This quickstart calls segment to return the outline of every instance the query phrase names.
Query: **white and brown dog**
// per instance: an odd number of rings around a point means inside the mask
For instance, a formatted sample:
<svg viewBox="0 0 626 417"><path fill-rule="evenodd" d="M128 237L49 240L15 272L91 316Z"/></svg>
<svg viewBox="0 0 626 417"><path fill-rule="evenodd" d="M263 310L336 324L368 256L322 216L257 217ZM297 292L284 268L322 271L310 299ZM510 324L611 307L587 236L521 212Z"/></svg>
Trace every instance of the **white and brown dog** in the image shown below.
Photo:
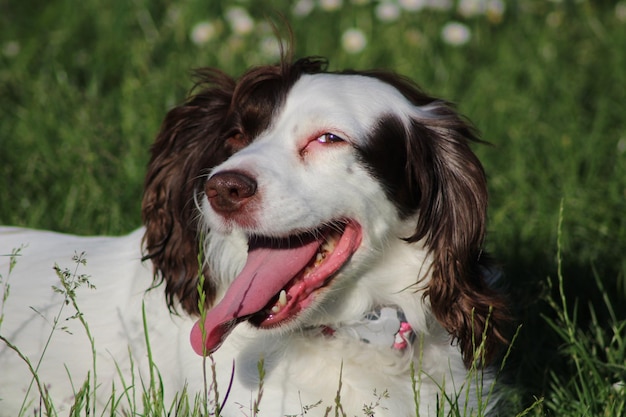
<svg viewBox="0 0 626 417"><path fill-rule="evenodd" d="M407 79L382 71L326 72L323 59L311 58L254 68L236 80L216 70L200 70L201 81L187 102L169 112L153 147L145 185L142 228L125 237L81 237L13 228L0 230L0 254L26 244L9 276L8 257L0 258L4 283L11 285L0 333L36 365L45 350L37 373L59 412L69 405L93 364L90 345L77 320L69 320L47 340L53 322L76 313L69 308L59 314L63 297L50 289L58 279L51 266L74 269L72 254L85 251L87 264L78 268L96 288L80 287L76 293L77 302L95 342L98 401L107 402L114 382L118 398L135 400L150 377L142 316L143 303L152 355L168 400L185 387L192 393L203 391L203 355L212 354L217 386L221 416L252 415L259 385L263 386L258 416L323 415L339 402L345 415L363 415L364 409L380 416L434 415L453 404L474 412L481 408L494 380L489 365L502 341L507 312L506 300L489 286L483 252L487 203L486 181L482 166L468 145L477 138L471 126L447 102L428 96ZM0 347L0 416L15 416L25 397L29 409L39 407L38 392L30 384L29 371L18 355L3 342ZM200 321L198 282L203 273L207 315ZM264 373L261 384L258 365L261 359Z"/></svg>

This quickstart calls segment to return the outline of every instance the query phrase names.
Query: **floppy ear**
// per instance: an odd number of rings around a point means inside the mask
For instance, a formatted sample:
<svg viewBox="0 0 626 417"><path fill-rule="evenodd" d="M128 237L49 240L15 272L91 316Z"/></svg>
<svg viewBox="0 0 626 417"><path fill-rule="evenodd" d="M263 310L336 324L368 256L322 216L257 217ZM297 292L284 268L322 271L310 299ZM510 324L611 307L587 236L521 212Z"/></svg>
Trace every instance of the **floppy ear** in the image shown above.
<svg viewBox="0 0 626 417"><path fill-rule="evenodd" d="M417 195L418 221L415 233L407 240L413 243L423 239L432 257L431 274L424 296L429 299L433 313L438 320L454 337L460 345L466 366L470 366L475 359L479 365L489 362L497 352L498 345L506 340L501 326L509 319L503 296L490 287L484 275L487 271L483 249L488 199L485 175L481 164L470 148L470 142L478 140L471 126L446 102L434 101L421 108L425 110L413 118L408 134L406 175L412 180L413 195Z"/></svg>
<svg viewBox="0 0 626 417"><path fill-rule="evenodd" d="M198 275L199 233L195 194L202 189L206 179L204 175L214 166L225 160L230 152L222 136L222 127L230 105L235 82L223 73L213 70L205 70L200 75L204 81L196 87L208 86L193 96L185 103L169 111L164 120L154 145L146 176L142 206L142 216L146 231L144 236L145 258L153 263L155 280L159 282L165 281L168 304L173 310L178 300L184 310L191 314L198 313ZM207 271L204 271L207 300L210 304L215 296L215 290Z"/></svg>

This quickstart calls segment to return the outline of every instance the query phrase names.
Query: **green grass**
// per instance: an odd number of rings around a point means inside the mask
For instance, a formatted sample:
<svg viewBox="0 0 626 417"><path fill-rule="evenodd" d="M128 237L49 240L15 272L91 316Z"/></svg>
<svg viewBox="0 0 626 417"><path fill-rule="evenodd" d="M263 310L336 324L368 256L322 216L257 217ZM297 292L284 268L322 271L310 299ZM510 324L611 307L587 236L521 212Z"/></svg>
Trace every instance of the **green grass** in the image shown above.
<svg viewBox="0 0 626 417"><path fill-rule="evenodd" d="M290 1L185 1L111 0L0 2L0 223L90 234L128 232L139 225L142 184L150 145L167 110L183 100L191 85L190 69L212 65L236 75L249 66L273 62L275 58L261 46L271 44L272 30L266 23L272 19L284 33L283 18L292 24L296 56L323 55L330 58L331 69L384 67L410 76L428 91L458 103L460 110L473 120L491 146L476 147L489 175L491 200L488 245L506 272L513 299L520 303L518 317L523 326L509 361L509 380L516 389L510 399L516 413L543 397L542 405L529 411L530 415L569 416L618 416L624 413L626 390L618 385L626 380L626 72L626 2L510 0L501 19L482 15L466 18L454 10L403 11L398 19L387 24L376 17L375 4L344 0L338 11L324 11L318 6L305 17L293 16ZM225 16L231 3L244 6L256 22L252 33L234 36ZM467 45L449 46L439 34L448 21L462 21L473 34ZM351 54L342 48L340 38L347 28L360 28L368 40L363 52ZM189 35L195 24L209 21L215 30L214 37L202 45L193 44Z"/></svg>

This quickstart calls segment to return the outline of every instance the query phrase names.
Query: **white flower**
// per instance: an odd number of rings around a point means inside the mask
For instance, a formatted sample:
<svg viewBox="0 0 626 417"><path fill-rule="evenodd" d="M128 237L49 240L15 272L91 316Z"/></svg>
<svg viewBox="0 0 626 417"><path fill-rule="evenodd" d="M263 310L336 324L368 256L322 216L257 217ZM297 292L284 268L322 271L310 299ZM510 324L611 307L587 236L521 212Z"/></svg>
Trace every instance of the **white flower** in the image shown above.
<svg viewBox="0 0 626 417"><path fill-rule="evenodd" d="M342 0L320 0L320 6L322 10L329 11L334 11L339 9L342 5Z"/></svg>
<svg viewBox="0 0 626 417"><path fill-rule="evenodd" d="M416 46L421 45L424 41L425 38L423 34L419 31L415 29L410 29L405 32L405 38L407 42L411 45Z"/></svg>
<svg viewBox="0 0 626 417"><path fill-rule="evenodd" d="M430 8L435 10L442 11L448 11L452 9L453 5L453 1L451 0L427 0L427 3Z"/></svg>
<svg viewBox="0 0 626 417"><path fill-rule="evenodd" d="M458 6L458 10L461 15L468 18L479 15L485 13L487 5L487 0L460 0Z"/></svg>
<svg viewBox="0 0 626 417"><path fill-rule="evenodd" d="M487 5L486 13L489 20L494 23L498 23L501 22L503 16L506 8L505 3L501 0L490 0Z"/></svg>
<svg viewBox="0 0 626 417"><path fill-rule="evenodd" d="M626 2L623 1L618 3L615 6L615 14L617 19L623 22L626 22Z"/></svg>
<svg viewBox="0 0 626 417"><path fill-rule="evenodd" d="M300 17L304 17L309 15L312 11L314 9L315 5L313 0L298 0L293 6L292 11L293 15Z"/></svg>
<svg viewBox="0 0 626 417"><path fill-rule="evenodd" d="M398 2L401 7L405 10L412 12L414 12L422 10L426 5L427 0L399 0Z"/></svg>
<svg viewBox="0 0 626 417"><path fill-rule="evenodd" d="M554 11L549 13L546 17L546 22L550 27L555 28L559 27L561 24L563 19L563 15L558 12Z"/></svg>
<svg viewBox="0 0 626 417"><path fill-rule="evenodd" d="M262 39L260 43L260 49L262 53L265 57L272 58L276 58L280 57L280 53L281 51L280 47L280 43L275 36L271 35L272 36L267 36Z"/></svg>
<svg viewBox="0 0 626 417"><path fill-rule="evenodd" d="M342 45L345 50L349 53L359 53L366 47L367 41L365 34L359 29L353 28L345 31L342 37Z"/></svg>
<svg viewBox="0 0 626 417"><path fill-rule="evenodd" d="M226 18L230 25L232 30L236 34L241 35L245 35L250 33L254 28L254 21L245 9L241 7L232 7L226 11Z"/></svg>
<svg viewBox="0 0 626 417"><path fill-rule="evenodd" d="M3 55L9 58L10 58L14 57L18 55L21 49L20 45L18 41L9 41L3 44L2 51Z"/></svg>
<svg viewBox="0 0 626 417"><path fill-rule="evenodd" d="M469 28L465 25L461 23L457 22L450 22L445 24L441 32L442 39L447 43L454 46L460 46L465 44L469 41L471 37L471 33Z"/></svg>
<svg viewBox="0 0 626 417"><path fill-rule="evenodd" d="M379 20L385 22L390 22L394 21L398 19L400 15L400 9L396 4L389 1L383 1L376 7L375 12L376 15Z"/></svg>
<svg viewBox="0 0 626 417"><path fill-rule="evenodd" d="M199 46L205 44L215 36L216 32L215 26L212 23L205 21L198 23L192 27L190 34L190 38L193 43Z"/></svg>
<svg viewBox="0 0 626 417"><path fill-rule="evenodd" d="M173 26L180 22L181 18L181 11L179 7L175 5L173 5L167 9L166 13L165 22L169 25Z"/></svg>
<svg viewBox="0 0 626 417"><path fill-rule="evenodd" d="M505 7L505 3L501 0L460 0L458 4L458 12L466 18L474 17L480 15L486 15L489 20L493 22L500 22L504 13Z"/></svg>

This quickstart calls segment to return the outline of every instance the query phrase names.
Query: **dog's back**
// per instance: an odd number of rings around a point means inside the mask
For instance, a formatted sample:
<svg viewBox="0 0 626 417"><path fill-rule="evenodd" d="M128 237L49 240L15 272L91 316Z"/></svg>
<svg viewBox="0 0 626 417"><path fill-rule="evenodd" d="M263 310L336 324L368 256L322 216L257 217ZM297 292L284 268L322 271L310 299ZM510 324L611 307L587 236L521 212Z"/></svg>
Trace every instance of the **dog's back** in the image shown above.
<svg viewBox="0 0 626 417"><path fill-rule="evenodd" d="M112 380L118 396L125 388L117 373L122 374L128 387L140 380L132 380L131 366L135 367L135 374L147 380L146 349L142 320L142 303L145 294L149 330L157 341L165 336L168 341L167 354L186 342L186 335L179 335L168 313L162 292L145 293L152 281L151 272L141 262L141 229L125 237L81 237L56 233L14 228L0 228L0 272L6 297L2 305L3 320L0 326L0 335L12 344L0 342L0 417L17 416L23 400L27 416L35 409L43 409L39 389L49 394L59 415L66 415L75 400L74 396L87 380L92 391L96 382L101 406L112 393ZM155 355L160 356L163 343L154 342ZM37 373L38 381L33 380L32 371ZM88 336L93 338L94 353ZM81 321L88 326L89 333Z"/></svg>

